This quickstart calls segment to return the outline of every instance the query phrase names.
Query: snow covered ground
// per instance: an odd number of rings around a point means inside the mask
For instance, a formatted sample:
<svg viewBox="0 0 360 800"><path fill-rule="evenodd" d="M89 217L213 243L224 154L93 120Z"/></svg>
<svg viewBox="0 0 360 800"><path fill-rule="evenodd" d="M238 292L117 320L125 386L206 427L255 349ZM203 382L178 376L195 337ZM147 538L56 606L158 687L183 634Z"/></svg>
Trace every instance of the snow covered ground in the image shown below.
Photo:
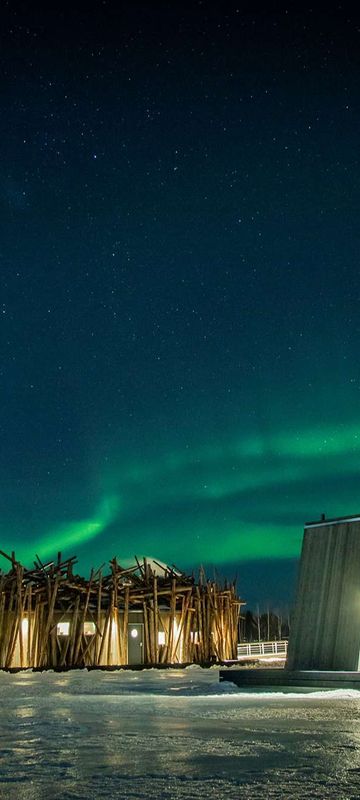
<svg viewBox="0 0 360 800"><path fill-rule="evenodd" d="M20 673L12 675L0 672L0 800L96 800L100 798L130 800L224 800L238 800L278 798L282 800L325 798L340 800L358 800L360 793L360 692L342 691L311 694L243 693L230 683L218 684L218 669L204 670L194 667L185 670L118 672Z"/></svg>

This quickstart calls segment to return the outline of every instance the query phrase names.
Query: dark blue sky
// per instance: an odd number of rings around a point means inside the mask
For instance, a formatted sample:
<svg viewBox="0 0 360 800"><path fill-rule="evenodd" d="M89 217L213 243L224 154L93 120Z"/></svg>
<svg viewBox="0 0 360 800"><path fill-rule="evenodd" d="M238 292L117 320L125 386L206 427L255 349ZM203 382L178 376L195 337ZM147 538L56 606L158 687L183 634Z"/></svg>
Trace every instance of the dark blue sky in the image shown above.
<svg viewBox="0 0 360 800"><path fill-rule="evenodd" d="M359 272L359 89L360 17L342 6L322 14L309 9L254 12L249 4L154 4L99 3L64 12L60 3L38 13L27 4L15 3L3 11L2 38L0 206L1 210L1 547L30 563L34 551L47 560L59 549L80 556L80 571L117 555L121 563L137 555L153 555L189 570L203 562L239 578L239 592L252 602L290 603L304 520L326 513L335 516L359 511L359 416L360 289Z"/></svg>

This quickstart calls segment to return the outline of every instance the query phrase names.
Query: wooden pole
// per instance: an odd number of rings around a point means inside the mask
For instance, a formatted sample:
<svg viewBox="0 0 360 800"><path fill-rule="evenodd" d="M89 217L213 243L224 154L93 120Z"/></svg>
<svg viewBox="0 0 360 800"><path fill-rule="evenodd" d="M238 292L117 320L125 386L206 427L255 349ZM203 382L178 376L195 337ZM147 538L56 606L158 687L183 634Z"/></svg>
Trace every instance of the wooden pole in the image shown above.
<svg viewBox="0 0 360 800"><path fill-rule="evenodd" d="M98 587L97 602L97 635L95 643L95 664L99 666L99 657L103 632L101 634L101 617L102 595L102 574L100 570Z"/></svg>
<svg viewBox="0 0 360 800"><path fill-rule="evenodd" d="M128 630L129 608L129 594L130 594L128 585L125 588L124 610L123 621L123 644L124 664L128 664Z"/></svg>
<svg viewBox="0 0 360 800"><path fill-rule="evenodd" d="M157 664L159 663L159 638L158 615L158 606L157 587L158 583L157 581L157 577L154 573L153 580L153 611L154 621L153 625L154 635L154 663Z"/></svg>

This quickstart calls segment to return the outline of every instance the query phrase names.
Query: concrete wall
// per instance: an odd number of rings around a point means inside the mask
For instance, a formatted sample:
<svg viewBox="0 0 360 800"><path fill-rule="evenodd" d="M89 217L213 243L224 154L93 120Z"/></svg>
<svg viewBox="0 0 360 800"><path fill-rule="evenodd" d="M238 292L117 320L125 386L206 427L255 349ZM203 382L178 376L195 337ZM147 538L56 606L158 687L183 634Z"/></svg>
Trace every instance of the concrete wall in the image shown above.
<svg viewBox="0 0 360 800"><path fill-rule="evenodd" d="M359 518L324 522L305 527L295 612L290 634L287 665L289 669L311 669L358 670L360 646L360 522Z"/></svg>

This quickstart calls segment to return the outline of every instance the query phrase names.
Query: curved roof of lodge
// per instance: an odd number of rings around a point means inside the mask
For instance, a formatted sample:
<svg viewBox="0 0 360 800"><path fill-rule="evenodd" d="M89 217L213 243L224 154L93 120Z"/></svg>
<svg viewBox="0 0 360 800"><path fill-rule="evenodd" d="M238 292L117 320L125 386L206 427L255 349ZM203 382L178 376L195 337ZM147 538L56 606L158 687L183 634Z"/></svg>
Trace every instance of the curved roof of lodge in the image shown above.
<svg viewBox="0 0 360 800"><path fill-rule="evenodd" d="M182 573L177 569L173 566L170 566L158 559L153 558L155 557L146 556L141 559L141 561L146 562L149 567L154 575L158 577L163 577L167 574L171 573L177 577L181 577Z"/></svg>

